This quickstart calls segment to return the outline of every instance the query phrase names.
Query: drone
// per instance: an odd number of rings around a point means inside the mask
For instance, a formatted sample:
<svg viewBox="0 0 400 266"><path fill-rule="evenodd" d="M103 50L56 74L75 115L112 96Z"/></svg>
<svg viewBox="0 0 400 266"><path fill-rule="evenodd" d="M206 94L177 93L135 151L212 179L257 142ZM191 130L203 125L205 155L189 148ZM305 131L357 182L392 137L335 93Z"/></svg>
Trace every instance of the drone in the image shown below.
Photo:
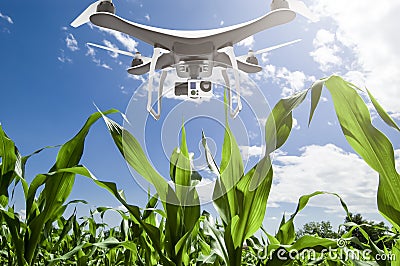
<svg viewBox="0 0 400 266"><path fill-rule="evenodd" d="M99 27L118 31L139 39L153 46L153 52L152 57L146 57L137 52L136 54L88 42L88 45L133 57L131 67L127 69L128 73L134 75L140 75L149 74L147 108L148 112L157 120L161 117L161 101L164 83L167 75L168 69L175 68L178 78L187 79L187 82L175 82L175 95L186 95L192 98L208 96L211 92L211 82L206 80L212 75L214 68L221 68L221 73L228 91L228 97L230 114L234 119L242 109L240 90L239 70L248 73L257 73L263 69L258 63L257 55L298 42L300 39L256 51L249 50L247 55L235 56L233 45L261 31L290 22L299 14L314 22L316 18L302 1L294 0L273 0L270 6L271 10L266 14L256 19L235 25L221 28L206 30L174 30L159 28L132 22L115 15L116 10L111 0L99 0L88 7L71 23L71 27L78 27L89 22ZM161 71L156 112L152 106L153 81L157 70ZM226 69L232 67L237 99L235 109L233 105L233 94L231 93L229 77Z"/></svg>

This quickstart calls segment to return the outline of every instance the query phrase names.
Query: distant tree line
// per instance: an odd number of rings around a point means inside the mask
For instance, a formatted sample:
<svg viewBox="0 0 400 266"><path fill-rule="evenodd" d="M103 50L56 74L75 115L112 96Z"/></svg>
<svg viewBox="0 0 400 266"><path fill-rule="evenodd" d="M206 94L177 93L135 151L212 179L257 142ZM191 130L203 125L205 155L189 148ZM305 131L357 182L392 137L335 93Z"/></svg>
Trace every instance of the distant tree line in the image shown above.
<svg viewBox="0 0 400 266"><path fill-rule="evenodd" d="M388 247L392 247L394 243L393 238L389 233L389 229L384 222L376 222L371 220L367 220L363 218L361 214L354 214L350 213L350 215L345 217L344 222L344 226L341 226L336 232L333 228L330 221L312 222L304 224L302 228L298 230L296 234L297 238L299 238L305 235L316 235L322 238L329 238L338 239L343 235L351 231L351 236L357 238L361 243L366 244L368 243L368 239L363 235L362 230L366 232L368 236L379 248L383 249L384 246ZM350 221L360 226L361 230L358 228L353 228L353 226L347 225ZM356 244L352 243L350 244L356 247Z"/></svg>

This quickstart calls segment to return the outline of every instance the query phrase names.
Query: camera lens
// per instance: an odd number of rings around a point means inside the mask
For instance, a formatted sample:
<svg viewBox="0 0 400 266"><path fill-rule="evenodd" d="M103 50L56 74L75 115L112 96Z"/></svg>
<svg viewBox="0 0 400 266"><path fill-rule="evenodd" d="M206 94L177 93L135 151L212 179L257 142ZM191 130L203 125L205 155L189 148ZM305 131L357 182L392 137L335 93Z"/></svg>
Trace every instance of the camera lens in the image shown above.
<svg viewBox="0 0 400 266"><path fill-rule="evenodd" d="M200 86L201 90L205 92L207 92L211 91L212 86L211 81L201 81Z"/></svg>

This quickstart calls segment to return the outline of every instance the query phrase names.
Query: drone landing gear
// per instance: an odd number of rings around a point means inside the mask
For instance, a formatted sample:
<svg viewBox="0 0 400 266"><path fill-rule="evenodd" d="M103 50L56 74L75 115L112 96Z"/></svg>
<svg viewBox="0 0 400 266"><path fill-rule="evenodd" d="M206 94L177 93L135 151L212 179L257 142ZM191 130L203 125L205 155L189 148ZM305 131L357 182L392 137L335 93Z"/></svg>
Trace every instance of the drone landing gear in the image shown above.
<svg viewBox="0 0 400 266"><path fill-rule="evenodd" d="M160 78L158 94L157 105L157 112L153 109L152 104L152 98L153 82L155 73L155 69L156 65L158 59L161 54L161 48L157 47L155 47L153 53L152 59L151 60L149 74L148 95L147 109L153 117L153 118L157 120L160 118L161 114L161 102L163 90L163 86L165 79L167 75L167 71L163 70Z"/></svg>
<svg viewBox="0 0 400 266"><path fill-rule="evenodd" d="M236 87L237 105L235 109L233 109L233 95L230 86L229 78L226 69L222 69L222 75L228 90L228 97L230 112L231 117L234 118L238 115L242 108L241 98L240 91L240 84L238 66L236 58L234 52L233 46L229 46L224 48L224 52L228 55L229 59L230 59L234 74L235 84Z"/></svg>

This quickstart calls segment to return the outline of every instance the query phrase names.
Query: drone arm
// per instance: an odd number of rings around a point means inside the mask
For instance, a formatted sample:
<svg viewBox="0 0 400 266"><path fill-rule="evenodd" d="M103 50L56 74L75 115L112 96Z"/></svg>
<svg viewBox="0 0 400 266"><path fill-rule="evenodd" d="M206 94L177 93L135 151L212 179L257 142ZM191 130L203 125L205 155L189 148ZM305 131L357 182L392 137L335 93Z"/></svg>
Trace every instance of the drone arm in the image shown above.
<svg viewBox="0 0 400 266"><path fill-rule="evenodd" d="M163 85L166 75L165 71L162 72L158 94L158 111L156 112L152 107L152 94L153 82L155 73L155 69L157 61L161 53L161 48L157 47L155 47L153 53L150 64L149 77L148 92L148 96L147 109L153 117L157 120L160 118L161 110L161 101Z"/></svg>
<svg viewBox="0 0 400 266"><path fill-rule="evenodd" d="M229 83L227 83L228 89L228 96L229 100L230 114L232 118L235 118L241 110L242 108L241 98L240 91L240 83L239 76L238 65L234 52L233 46L229 46L224 49L230 60L234 73L236 91L237 99L237 105L235 109L233 109L233 95L230 88ZM227 80L226 69L224 78L226 83Z"/></svg>

